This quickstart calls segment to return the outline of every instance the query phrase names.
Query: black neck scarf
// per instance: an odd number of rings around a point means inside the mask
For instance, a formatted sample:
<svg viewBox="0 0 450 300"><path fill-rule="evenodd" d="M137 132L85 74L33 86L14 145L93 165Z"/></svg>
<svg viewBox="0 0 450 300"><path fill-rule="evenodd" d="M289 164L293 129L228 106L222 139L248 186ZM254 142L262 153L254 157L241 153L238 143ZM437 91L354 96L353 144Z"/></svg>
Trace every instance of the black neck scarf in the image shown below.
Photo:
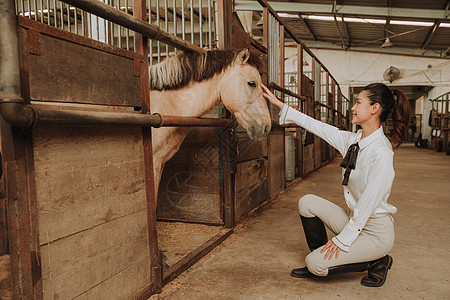
<svg viewBox="0 0 450 300"><path fill-rule="evenodd" d="M340 164L341 167L345 168L344 179L343 177L342 185L347 186L349 180L350 172L355 169L356 165L357 155L358 155L359 147L358 143L357 143L350 145L350 146L344 158Z"/></svg>

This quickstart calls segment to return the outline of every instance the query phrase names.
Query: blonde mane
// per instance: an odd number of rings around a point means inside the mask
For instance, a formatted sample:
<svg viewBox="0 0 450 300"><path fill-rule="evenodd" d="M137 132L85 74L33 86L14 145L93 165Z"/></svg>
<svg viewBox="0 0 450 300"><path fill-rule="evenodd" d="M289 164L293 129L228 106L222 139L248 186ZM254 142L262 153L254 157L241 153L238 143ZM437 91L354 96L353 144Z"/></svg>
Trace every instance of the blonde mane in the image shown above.
<svg viewBox="0 0 450 300"><path fill-rule="evenodd" d="M176 56L173 56L158 64L151 67L149 71L151 89L160 91L165 90L174 90L186 86L190 81L199 82L203 80L208 79L220 73L234 61L239 52L235 50L211 50L204 53L178 52ZM260 61L253 56L255 55L251 55L247 63L257 68L260 66Z"/></svg>

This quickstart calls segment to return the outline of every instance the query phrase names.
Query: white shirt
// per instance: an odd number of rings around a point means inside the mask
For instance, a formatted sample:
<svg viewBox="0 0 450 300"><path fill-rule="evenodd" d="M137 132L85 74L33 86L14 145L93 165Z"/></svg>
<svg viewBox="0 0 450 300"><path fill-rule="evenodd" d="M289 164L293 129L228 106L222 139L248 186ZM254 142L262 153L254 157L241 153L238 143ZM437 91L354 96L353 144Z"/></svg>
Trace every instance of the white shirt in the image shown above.
<svg viewBox="0 0 450 300"><path fill-rule="evenodd" d="M348 252L351 245L360 233L370 217L375 218L396 213L397 209L393 206L387 203L390 193L395 174L393 167L393 152L391 144L384 134L382 127L363 139L361 139L362 133L362 129L355 133L347 131L342 131L335 127L312 118L292 108L285 104L280 112L280 117L279 124L284 124L295 123L323 139L340 152L343 157L344 157L350 145L358 142L360 149L358 153L355 170L351 171L349 179L348 186L343 186L345 201L352 213L349 221L341 232L336 236L332 238L333 242L343 251Z"/></svg>

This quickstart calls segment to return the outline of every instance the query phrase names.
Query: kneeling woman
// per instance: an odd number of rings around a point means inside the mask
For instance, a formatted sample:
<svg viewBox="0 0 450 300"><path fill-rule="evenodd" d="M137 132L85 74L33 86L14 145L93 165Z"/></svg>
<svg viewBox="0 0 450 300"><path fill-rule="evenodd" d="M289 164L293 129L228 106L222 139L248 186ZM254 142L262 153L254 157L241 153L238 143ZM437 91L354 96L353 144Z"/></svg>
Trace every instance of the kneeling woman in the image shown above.
<svg viewBox="0 0 450 300"><path fill-rule="evenodd" d="M323 198L313 195L303 196L299 201L299 212L309 248L312 252L306 258L306 267L292 270L291 275L300 278L368 270L368 275L361 280L361 285L375 287L383 285L393 260L388 254L394 244L394 227L392 215L396 213L397 208L387 203L394 177L392 144L397 147L404 141L408 129L410 114L410 105L404 94L399 91L392 92L385 84L375 83L367 86L359 93L356 103L352 108L352 124L360 125L362 129L355 133L339 130L335 127L314 119L282 103L266 87L262 86L266 98L280 109L280 124L295 123L323 139L340 152L344 158L340 165L343 169L343 183L344 197L349 210L343 209ZM381 123L387 120L389 114L393 117L394 131L391 141L384 135ZM324 224L336 235L328 241Z"/></svg>

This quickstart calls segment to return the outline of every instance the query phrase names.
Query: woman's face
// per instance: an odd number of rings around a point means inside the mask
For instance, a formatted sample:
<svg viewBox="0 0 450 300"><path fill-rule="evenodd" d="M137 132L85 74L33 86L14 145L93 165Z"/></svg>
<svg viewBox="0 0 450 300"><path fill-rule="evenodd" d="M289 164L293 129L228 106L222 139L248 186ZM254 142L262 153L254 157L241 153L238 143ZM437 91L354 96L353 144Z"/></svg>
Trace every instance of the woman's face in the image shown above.
<svg viewBox="0 0 450 300"><path fill-rule="evenodd" d="M376 111L374 106L378 104L371 105L369 100L367 96L368 91L364 91L359 92L355 105L351 108L352 112L352 124L361 125L370 119L374 115Z"/></svg>

